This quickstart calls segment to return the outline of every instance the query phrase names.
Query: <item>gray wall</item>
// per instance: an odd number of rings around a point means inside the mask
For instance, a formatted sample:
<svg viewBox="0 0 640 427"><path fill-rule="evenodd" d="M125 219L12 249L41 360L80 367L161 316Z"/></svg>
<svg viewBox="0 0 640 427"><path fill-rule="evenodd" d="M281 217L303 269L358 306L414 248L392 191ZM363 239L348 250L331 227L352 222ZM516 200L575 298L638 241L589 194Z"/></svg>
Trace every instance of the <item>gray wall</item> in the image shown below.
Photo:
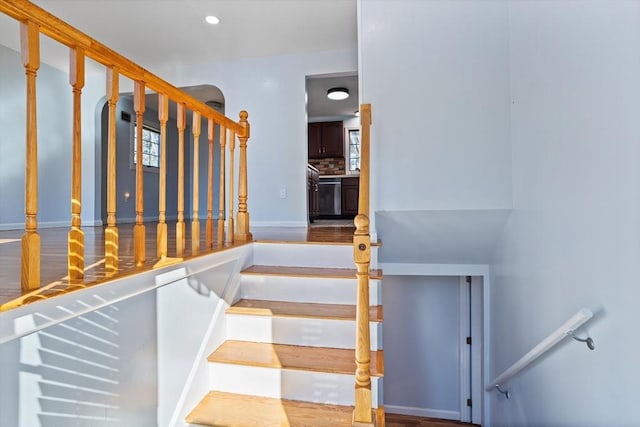
<svg viewBox="0 0 640 427"><path fill-rule="evenodd" d="M640 249L640 142L640 33L640 3L623 1L580 2L564 1L546 2L526 1L510 3L511 130L513 151L513 211L499 244L492 268L491 353L491 375L497 375L584 306L598 312L581 335L592 334L597 348L591 353L583 344L567 341L509 385L513 396L509 402L491 393L493 426L584 427L640 425L640 414L636 410L640 372L638 368L637 308L640 295L636 278Z"/></svg>
<svg viewBox="0 0 640 427"><path fill-rule="evenodd" d="M116 108L117 170L116 174L117 222L133 222L135 218L135 205L136 183L135 169L130 168L131 132L136 120L131 97L121 96ZM177 219L178 155L178 132L175 118L171 117L167 124L167 182L166 211L167 219L171 221ZM185 218L192 218L193 182L193 136L191 130L191 118L190 113L187 117L188 126L185 132L184 172L185 176ZM200 196L199 218L206 218L208 152L207 123L204 119L201 124L199 173ZM147 221L158 221L158 201L159 173L144 170L144 216ZM101 128L102 144L101 159L103 171L101 193L102 206L101 211L102 219L106 224L106 176L108 121L108 105L104 104L101 115ZM214 147L214 219L218 217L218 200L217 191L219 179L219 145L218 128L216 127L216 136ZM160 130L157 112L147 107L144 116L144 124ZM121 112L130 113L131 122L122 120ZM127 201L124 196L126 191L131 195Z"/></svg>
<svg viewBox="0 0 640 427"><path fill-rule="evenodd" d="M118 222L135 222L136 194L136 171L130 167L132 128L136 121L132 99L121 96L116 108L116 199L117 211L116 216ZM177 212L177 133L175 120L170 120L167 124L167 218L176 218ZM159 173L146 171L143 173L144 179L144 216L149 220L158 220L158 195ZM101 211L103 223L106 223L106 188L108 117L108 107L106 103L102 110L102 168L105 172L102 177L102 207ZM144 116L144 124L159 130L158 112L146 108ZM122 120L121 112L130 113L131 121L129 122ZM127 191L130 195L129 199L124 198Z"/></svg>
<svg viewBox="0 0 640 427"><path fill-rule="evenodd" d="M443 416L460 411L459 334L460 323L459 292L459 277L385 276L383 287L384 320L383 327L385 362L385 372L384 385L385 407L388 412L407 412L407 410L426 416Z"/></svg>

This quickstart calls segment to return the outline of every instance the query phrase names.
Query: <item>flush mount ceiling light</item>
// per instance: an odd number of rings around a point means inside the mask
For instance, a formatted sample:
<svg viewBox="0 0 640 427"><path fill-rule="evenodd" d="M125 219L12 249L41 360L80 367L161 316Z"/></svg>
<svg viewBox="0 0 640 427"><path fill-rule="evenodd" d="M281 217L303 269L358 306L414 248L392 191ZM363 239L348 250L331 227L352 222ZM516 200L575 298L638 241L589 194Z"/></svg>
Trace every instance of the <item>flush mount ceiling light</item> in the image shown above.
<svg viewBox="0 0 640 427"><path fill-rule="evenodd" d="M328 90L327 95L328 98L332 100L343 100L349 97L349 93L348 89L341 87L335 87L337 88L332 88Z"/></svg>
<svg viewBox="0 0 640 427"><path fill-rule="evenodd" d="M205 21L209 24L214 25L216 25L220 23L220 19L218 17L211 15L209 15L205 17Z"/></svg>

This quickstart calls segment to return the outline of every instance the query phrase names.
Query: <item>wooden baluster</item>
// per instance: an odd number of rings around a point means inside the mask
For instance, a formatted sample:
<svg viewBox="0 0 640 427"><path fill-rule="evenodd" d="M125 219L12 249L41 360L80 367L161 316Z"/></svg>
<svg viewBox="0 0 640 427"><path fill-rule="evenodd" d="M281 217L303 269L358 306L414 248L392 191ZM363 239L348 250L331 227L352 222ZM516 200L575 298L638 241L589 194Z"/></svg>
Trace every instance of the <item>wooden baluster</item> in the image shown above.
<svg viewBox="0 0 640 427"><path fill-rule="evenodd" d="M247 111L240 111L240 124L243 128L244 132L239 136L240 146L239 180L238 197L239 201L238 206L237 223L236 225L237 229L235 235L236 239L242 241L248 241L252 240L252 235L249 230L249 214L247 208L247 199L248 195L247 190L247 142L250 136L250 125L247 120L248 116Z"/></svg>
<svg viewBox="0 0 640 427"><path fill-rule="evenodd" d="M178 257L182 257L184 254L186 238L184 218L184 136L186 125L186 109L184 104L178 102L177 107L178 148L178 177L177 200L178 205L177 212L178 217L176 227L176 252Z"/></svg>
<svg viewBox="0 0 640 427"><path fill-rule="evenodd" d="M231 135L229 143L230 154L229 171L229 196L228 194L229 202L227 225L228 227L227 238L228 242L232 243L234 240L234 193L235 195L234 186L234 182L235 144L236 134L234 130L231 130Z"/></svg>
<svg viewBox="0 0 640 427"><path fill-rule="evenodd" d="M355 407L353 417L353 426L373 426L370 369L370 340L369 317L369 284L370 250L369 220L366 215L358 214L354 220L356 228L353 241L354 245L354 259L357 269L357 300L356 323L356 338L355 357L356 361L355 384Z"/></svg>
<svg viewBox="0 0 640 427"><path fill-rule="evenodd" d="M193 175L192 218L191 229L192 249L192 254L196 255L199 251L200 243L199 203L199 141L201 130L201 115L198 111L193 111L192 118L193 148Z"/></svg>
<svg viewBox="0 0 640 427"><path fill-rule="evenodd" d="M361 131L361 148L359 192L359 196L358 209L359 213L369 217L369 206L370 200L369 196L370 180L370 137L371 115L371 104L362 104L360 109Z"/></svg>
<svg viewBox="0 0 640 427"><path fill-rule="evenodd" d="M167 257L168 251L168 233L166 219L166 131L166 127L168 119L169 103L169 99L167 95L163 94L158 94L158 116L160 124L160 153L159 188L159 222L157 226L157 256L162 259Z"/></svg>
<svg viewBox="0 0 640 427"><path fill-rule="evenodd" d="M207 215L205 236L206 246L210 250L213 246L213 173L214 151L215 127L215 123L210 117L208 120L208 164L207 187Z"/></svg>
<svg viewBox="0 0 640 427"><path fill-rule="evenodd" d="M84 50L80 48L70 49L69 81L72 86L73 100L73 126L72 149L71 219L71 228L68 234L68 273L70 281L81 280L84 275L84 233L81 228L81 220L82 172L81 168L82 164L81 147L82 142L81 125L81 96L85 81L84 71L85 67Z"/></svg>
<svg viewBox="0 0 640 427"><path fill-rule="evenodd" d="M36 76L40 65L39 42L39 27L32 22L28 21L20 25L21 52L22 62L25 69L26 79L26 161L25 184L25 230L21 243L22 254L21 287L24 292L40 288L40 249L41 245L40 236L37 231L38 189L37 125L36 102Z"/></svg>
<svg viewBox="0 0 640 427"><path fill-rule="evenodd" d="M225 202L226 176L226 168L225 157L227 129L221 125L220 130L220 163L219 170L220 168L219 185L219 212L218 219L217 244L221 247L224 243Z"/></svg>
<svg viewBox="0 0 640 427"><path fill-rule="evenodd" d="M136 222L134 226L134 258L136 266L143 266L145 261L145 244L144 203L143 148L143 132L145 104L145 85L143 81L135 81L134 88L134 110L136 114L137 133L136 134L136 195Z"/></svg>
<svg viewBox="0 0 640 427"><path fill-rule="evenodd" d="M107 226L105 230L105 268L107 275L111 275L117 272L119 267L118 249L119 241L119 237L118 228L116 224L116 108L119 96L119 73L117 68L107 68L107 92L109 116L108 122L107 185Z"/></svg>

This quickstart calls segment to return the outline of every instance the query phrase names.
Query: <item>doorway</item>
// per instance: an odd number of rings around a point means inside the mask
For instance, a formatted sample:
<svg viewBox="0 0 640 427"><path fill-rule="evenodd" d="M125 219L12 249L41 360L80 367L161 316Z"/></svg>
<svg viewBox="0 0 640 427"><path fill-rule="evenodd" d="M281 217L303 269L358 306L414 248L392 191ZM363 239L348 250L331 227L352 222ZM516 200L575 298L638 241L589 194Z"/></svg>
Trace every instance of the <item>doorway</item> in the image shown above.
<svg viewBox="0 0 640 427"><path fill-rule="evenodd" d="M386 412L475 423L481 425L483 410L482 392L483 290L483 276L440 276L416 274L407 270L405 275L394 270L393 275L385 274L383 290L383 301L385 312L384 328L385 364L386 375L384 389Z"/></svg>

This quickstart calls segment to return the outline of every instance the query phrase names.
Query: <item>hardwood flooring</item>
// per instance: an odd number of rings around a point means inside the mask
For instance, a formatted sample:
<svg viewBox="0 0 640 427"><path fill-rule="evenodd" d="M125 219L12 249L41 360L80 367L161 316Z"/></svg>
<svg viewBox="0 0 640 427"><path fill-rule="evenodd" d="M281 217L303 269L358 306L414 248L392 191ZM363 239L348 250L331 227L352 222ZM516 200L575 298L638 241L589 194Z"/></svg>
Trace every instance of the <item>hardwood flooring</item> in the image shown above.
<svg viewBox="0 0 640 427"><path fill-rule="evenodd" d="M55 296L79 288L93 285L149 269L159 260L156 254L156 223L146 223L146 249L147 258L143 267L136 267L133 258L133 224L119 224L119 248L120 268L117 274L108 276L104 268L104 227L83 227L85 238L85 278L80 282L70 282L67 276L67 237L69 228L46 228L37 230L41 237L41 287L36 291L23 293L20 286L21 244L22 230L0 231L0 312L20 305ZM351 244L354 231L354 227L328 227L300 228L273 227L252 229L255 241L271 241L309 243ZM201 250L197 255L191 252L190 222L188 220L186 229L187 241L184 259L227 249L245 243L243 242L227 243L207 249L204 240L205 221L201 221ZM170 257L176 257L175 232L175 223L168 223L168 252Z"/></svg>

